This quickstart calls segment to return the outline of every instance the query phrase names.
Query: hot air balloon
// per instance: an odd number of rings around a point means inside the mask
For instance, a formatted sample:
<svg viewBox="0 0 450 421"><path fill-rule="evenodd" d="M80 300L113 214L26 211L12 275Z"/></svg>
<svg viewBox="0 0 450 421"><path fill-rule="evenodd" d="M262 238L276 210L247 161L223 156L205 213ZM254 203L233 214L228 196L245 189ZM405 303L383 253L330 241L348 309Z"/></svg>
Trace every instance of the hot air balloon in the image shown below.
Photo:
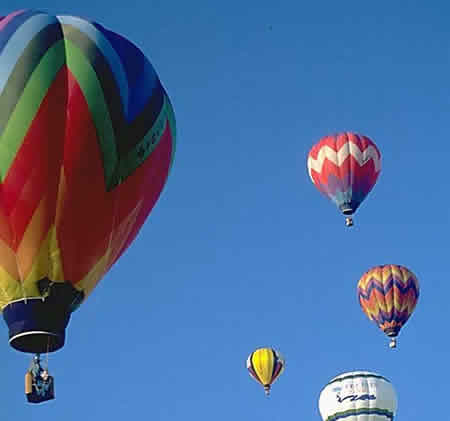
<svg viewBox="0 0 450 421"><path fill-rule="evenodd" d="M22 10L9 14L0 21L0 303L9 331L9 344L18 351L38 354L56 351L64 345L66 328L71 314L92 291L99 281L130 245L158 199L168 176L175 150L175 121L171 103L152 66L139 49L128 40L96 23L72 16L52 16L35 10ZM124 287L135 280L127 279Z"/></svg>
<svg viewBox="0 0 450 421"><path fill-rule="evenodd" d="M408 320L416 306L419 295L419 283L416 277L410 270L402 265L387 265L377 266L367 271L361 278L358 283L357 292L358 298L362 309L369 319L375 322L378 326L387 336L391 338L390 347L395 349L396 345L396 339L402 327Z"/></svg>
<svg viewBox="0 0 450 421"><path fill-rule="evenodd" d="M376 182L381 169L381 154L372 140L365 136L349 132L345 132L334 135L323 137L318 143L313 146L309 153L307 163L309 175L316 188L335 203L340 211L346 216L346 226L353 226L352 216L374 186Z"/></svg>
<svg viewBox="0 0 450 421"><path fill-rule="evenodd" d="M397 407L397 400L395 391L389 380L377 374L364 371L355 371L342 374L332 379L324 388L321 392L319 400L319 409L321 416L324 421L336 421L340 420L353 421L393 421Z"/></svg>
<svg viewBox="0 0 450 421"><path fill-rule="evenodd" d="M281 374L285 367L285 362L280 353L272 348L259 348L250 354L247 360L247 368L251 377L252 377L258 382L263 385L266 395L269 396L271 386Z"/></svg>

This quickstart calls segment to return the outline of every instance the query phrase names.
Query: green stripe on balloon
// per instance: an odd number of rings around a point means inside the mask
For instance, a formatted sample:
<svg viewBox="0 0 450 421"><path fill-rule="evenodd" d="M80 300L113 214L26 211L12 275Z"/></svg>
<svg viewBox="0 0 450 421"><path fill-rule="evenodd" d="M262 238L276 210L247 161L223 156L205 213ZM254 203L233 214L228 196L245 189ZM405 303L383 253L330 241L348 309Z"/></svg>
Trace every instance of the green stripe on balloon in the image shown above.
<svg viewBox="0 0 450 421"><path fill-rule="evenodd" d="M61 40L48 50L31 76L22 93L14 111L11 116L0 138L0 180L3 182L16 155L38 111L41 104L58 73L65 63L64 44Z"/></svg>
<svg viewBox="0 0 450 421"><path fill-rule="evenodd" d="M123 181L127 177L133 173L137 167L141 165L153 151L157 146L171 119L174 120L170 115L173 111L167 96L164 96L164 101L160 112L152 127L141 141L124 157L120 161L110 185L108 185L108 190L110 190Z"/></svg>
<svg viewBox="0 0 450 421"><path fill-rule="evenodd" d="M365 378L369 379L372 378L380 379L390 383L390 381L384 377L379 375L373 374L360 373L360 374L349 375L341 377L338 377L330 381L326 386L328 386L334 383L339 382L350 379Z"/></svg>
<svg viewBox="0 0 450 421"><path fill-rule="evenodd" d="M121 96L121 92L114 74L113 70L99 45L86 33L77 28L70 25L63 24L64 38L70 41L79 48L82 52L85 58L93 68L98 77L106 104L108 107L113 129L118 137L123 126L125 109ZM118 153L120 156L120 150L118 147Z"/></svg>
<svg viewBox="0 0 450 421"><path fill-rule="evenodd" d="M377 408L358 408L356 409L350 409L345 411L339 412L329 416L326 421L335 421L346 418L352 416L356 417L362 415L376 415L383 416L393 421L394 414L390 411L385 409Z"/></svg>
<svg viewBox="0 0 450 421"><path fill-rule="evenodd" d="M110 185L114 175L114 171L118 163L118 157L116 147L115 135L107 104L99 79L94 69L79 47L78 47L71 41L65 38L67 66L77 81L85 97L95 125L103 157L103 165L105 173L105 182L106 186Z"/></svg>
<svg viewBox="0 0 450 421"><path fill-rule="evenodd" d="M174 159L176 147L176 123L173 108L167 95L165 95L165 101L169 102L168 111L168 118L169 126L171 131L172 141L171 161L170 163L169 170L171 169Z"/></svg>
<svg viewBox="0 0 450 421"><path fill-rule="evenodd" d="M52 48L56 43L62 39L62 33L59 25L51 25L38 33L28 44L17 61L12 72L8 76L7 82L0 96L0 134L2 133L16 107L25 87L34 71L50 48ZM63 51L60 52L65 55Z"/></svg>

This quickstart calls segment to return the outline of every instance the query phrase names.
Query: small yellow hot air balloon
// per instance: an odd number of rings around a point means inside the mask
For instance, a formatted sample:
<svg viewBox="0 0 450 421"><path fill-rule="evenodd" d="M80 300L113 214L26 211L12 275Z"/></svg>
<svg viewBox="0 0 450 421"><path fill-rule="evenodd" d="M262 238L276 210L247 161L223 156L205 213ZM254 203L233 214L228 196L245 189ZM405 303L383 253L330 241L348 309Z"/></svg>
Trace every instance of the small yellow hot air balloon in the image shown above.
<svg viewBox="0 0 450 421"><path fill-rule="evenodd" d="M247 362L247 368L251 377L252 377L258 382L263 385L266 395L269 396L271 386L284 370L285 366L285 361L279 352L272 348L259 348L249 355Z"/></svg>

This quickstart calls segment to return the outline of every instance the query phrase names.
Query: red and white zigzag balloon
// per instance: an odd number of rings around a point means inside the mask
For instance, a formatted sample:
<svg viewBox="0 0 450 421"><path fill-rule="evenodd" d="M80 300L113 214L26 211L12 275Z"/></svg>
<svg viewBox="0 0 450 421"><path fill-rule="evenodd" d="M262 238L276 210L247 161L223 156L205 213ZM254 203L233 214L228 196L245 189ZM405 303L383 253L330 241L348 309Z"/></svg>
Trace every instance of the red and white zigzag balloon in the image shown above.
<svg viewBox="0 0 450 421"><path fill-rule="evenodd" d="M375 184L381 169L381 154L373 141L365 136L350 132L345 132L324 137L310 150L307 163L309 175L317 189L330 198L345 215L352 215L356 210ZM351 226L351 218L348 218L347 224Z"/></svg>

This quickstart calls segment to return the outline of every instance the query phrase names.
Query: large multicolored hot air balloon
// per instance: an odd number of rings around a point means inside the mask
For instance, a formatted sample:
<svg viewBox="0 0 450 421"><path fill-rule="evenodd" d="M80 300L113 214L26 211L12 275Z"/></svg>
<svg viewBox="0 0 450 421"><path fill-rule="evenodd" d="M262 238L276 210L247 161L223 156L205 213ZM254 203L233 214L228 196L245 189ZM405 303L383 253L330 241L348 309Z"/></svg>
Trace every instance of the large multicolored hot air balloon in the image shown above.
<svg viewBox="0 0 450 421"><path fill-rule="evenodd" d="M0 305L8 327L11 346L19 351L35 353L52 352L64 346L66 326L72 312L88 296L99 281L133 241L163 189L174 156L175 130L174 114L169 99L152 66L139 49L126 39L94 22L71 16L53 16L34 10L20 10L0 20ZM124 279L124 288L137 280Z"/></svg>
<svg viewBox="0 0 450 421"><path fill-rule="evenodd" d="M395 391L389 380L377 374L364 371L356 371L342 374L332 379L324 388L321 392L319 400L319 410L323 421L393 421L397 407L397 400Z"/></svg>
<svg viewBox="0 0 450 421"><path fill-rule="evenodd" d="M417 278L410 270L403 266L390 264L388 265L377 266L367 271L358 282L357 291L358 298L362 309L369 319L375 322L378 326L387 336L391 338L390 347L395 349L396 345L396 338L402 327L408 320L416 306L419 295L419 283Z"/></svg>
<svg viewBox="0 0 450 421"><path fill-rule="evenodd" d="M285 361L279 352L271 348L259 348L249 355L247 359L247 368L251 377L252 377L258 382L263 385L266 395L269 396L271 386L281 374L284 370L285 366Z"/></svg>
<svg viewBox="0 0 450 421"><path fill-rule="evenodd" d="M323 137L309 152L307 163L309 175L316 188L335 203L339 209L346 217L346 226L354 225L351 217L374 186L376 182L381 169L381 154L372 140L365 136L349 132Z"/></svg>

